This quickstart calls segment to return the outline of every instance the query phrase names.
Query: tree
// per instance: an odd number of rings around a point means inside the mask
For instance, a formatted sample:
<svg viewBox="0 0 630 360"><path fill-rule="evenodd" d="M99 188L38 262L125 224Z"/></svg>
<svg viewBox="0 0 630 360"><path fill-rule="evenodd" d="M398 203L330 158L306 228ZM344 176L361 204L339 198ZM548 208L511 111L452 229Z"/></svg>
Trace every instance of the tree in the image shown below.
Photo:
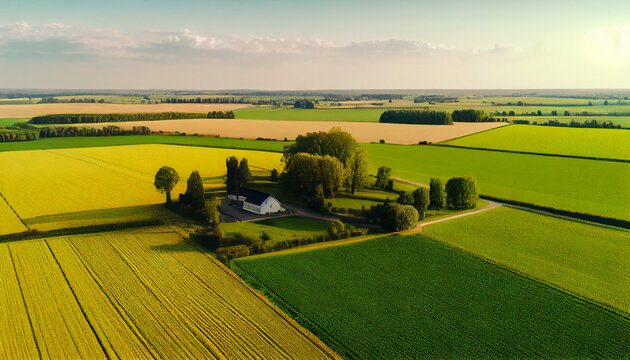
<svg viewBox="0 0 630 360"><path fill-rule="evenodd" d="M218 209L219 203L216 197L212 196L205 204L201 211L202 216L203 220L207 222L212 224L215 228L215 233L218 231L220 235L220 230L218 230L220 222L220 215Z"/></svg>
<svg viewBox="0 0 630 360"><path fill-rule="evenodd" d="M537 112L537 116L542 116L542 114L541 110L538 110Z"/></svg>
<svg viewBox="0 0 630 360"><path fill-rule="evenodd" d="M509 116L515 116L515 112L513 111L509 111Z"/></svg>
<svg viewBox="0 0 630 360"><path fill-rule="evenodd" d="M288 164L296 154L303 153L314 155L328 155L337 158L343 164L358 147L356 140L348 133L340 130L340 128L333 128L328 132L312 132L305 135L299 135L294 143L286 147L283 154L283 160L285 164Z"/></svg>
<svg viewBox="0 0 630 360"><path fill-rule="evenodd" d="M191 206L193 210L197 210L202 209L205 205L204 195L203 184L202 178L197 170L192 172L187 181L187 189L185 194L185 198L189 201Z"/></svg>
<svg viewBox="0 0 630 360"><path fill-rule="evenodd" d="M305 153L299 153L292 157L292 161L287 164L285 180L288 185L298 190L305 191L310 194L314 194L317 185L321 185L326 197L333 197L343 183L344 177L344 171L343 166L338 159L330 156L313 155Z"/></svg>
<svg viewBox="0 0 630 360"><path fill-rule="evenodd" d="M604 105L608 105L608 101L606 99L604 102Z"/></svg>
<svg viewBox="0 0 630 360"><path fill-rule="evenodd" d="M382 166L380 167L379 167L377 172L375 186L379 188L386 188L391 176L391 168L387 166Z"/></svg>
<svg viewBox="0 0 630 360"><path fill-rule="evenodd" d="M444 188L441 180L433 177L430 181L430 187L429 196L430 200L429 205L430 208L438 210L444 208Z"/></svg>
<svg viewBox="0 0 630 360"><path fill-rule="evenodd" d="M565 110L564 112L564 116L570 116L570 112Z"/></svg>
<svg viewBox="0 0 630 360"><path fill-rule="evenodd" d="M243 158L240 163L238 169L238 189L242 189L247 187L251 179L251 173L249 169L248 162L247 158Z"/></svg>
<svg viewBox="0 0 630 360"><path fill-rule="evenodd" d="M279 177L278 170L274 168L274 169L271 170L270 175L270 180L273 181L278 181Z"/></svg>
<svg viewBox="0 0 630 360"><path fill-rule="evenodd" d="M448 180L446 184L447 204L449 208L460 209L467 209L474 208L478 199L478 195L476 179L469 176L463 177L454 177Z"/></svg>
<svg viewBox="0 0 630 360"><path fill-rule="evenodd" d="M420 220L425 219L425 214L429 204L429 190L423 187L420 187L413 191L413 207L417 210Z"/></svg>
<svg viewBox="0 0 630 360"><path fill-rule="evenodd" d="M233 156L226 159L226 164L227 172L226 181L227 193L230 194L238 195L239 182L238 177L238 172L239 164L238 159L234 156Z"/></svg>
<svg viewBox="0 0 630 360"><path fill-rule="evenodd" d="M368 158L367 152L363 149L357 149L356 151L352 152L346 163L347 176L346 179L347 183L351 190L351 194L355 194L355 190L360 190L368 183L369 179L370 164Z"/></svg>
<svg viewBox="0 0 630 360"><path fill-rule="evenodd" d="M403 205L391 202L384 204L376 205L371 208L371 212L373 219L377 222L387 231L401 231L413 228L418 223L418 212L413 206L407 205Z"/></svg>
<svg viewBox="0 0 630 360"><path fill-rule="evenodd" d="M414 203L414 197L411 191L405 191L401 193L397 201L399 204L406 205L413 205Z"/></svg>
<svg viewBox="0 0 630 360"><path fill-rule="evenodd" d="M167 204L171 204L171 192L175 186L179 181L179 176L177 172L173 168L166 166L162 166L158 171L155 176L154 185L158 191L162 193L166 193L166 200Z"/></svg>
<svg viewBox="0 0 630 360"><path fill-rule="evenodd" d="M551 113L552 116L557 116L557 110L553 110Z"/></svg>

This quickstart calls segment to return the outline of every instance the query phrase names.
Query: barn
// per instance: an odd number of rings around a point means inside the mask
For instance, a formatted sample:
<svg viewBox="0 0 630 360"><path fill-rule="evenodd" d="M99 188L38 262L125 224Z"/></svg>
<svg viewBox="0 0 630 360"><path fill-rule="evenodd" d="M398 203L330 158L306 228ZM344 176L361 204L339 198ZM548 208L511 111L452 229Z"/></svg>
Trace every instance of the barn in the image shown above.
<svg viewBox="0 0 630 360"><path fill-rule="evenodd" d="M260 191L249 189L240 189L238 199L243 201L243 209L259 214L268 214L280 212L285 210L274 196Z"/></svg>

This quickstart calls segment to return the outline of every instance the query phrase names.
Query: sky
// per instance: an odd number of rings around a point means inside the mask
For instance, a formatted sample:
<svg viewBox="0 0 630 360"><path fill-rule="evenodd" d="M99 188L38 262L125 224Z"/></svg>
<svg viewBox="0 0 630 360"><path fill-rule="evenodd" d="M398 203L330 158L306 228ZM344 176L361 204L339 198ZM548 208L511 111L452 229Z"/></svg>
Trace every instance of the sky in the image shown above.
<svg viewBox="0 0 630 360"><path fill-rule="evenodd" d="M349 89L495 89L630 88L630 0L573 1L541 0L517 1L435 1L308 1L114 0L101 1L77 0L0 0L0 88L137 89L251 89L274 90Z"/></svg>

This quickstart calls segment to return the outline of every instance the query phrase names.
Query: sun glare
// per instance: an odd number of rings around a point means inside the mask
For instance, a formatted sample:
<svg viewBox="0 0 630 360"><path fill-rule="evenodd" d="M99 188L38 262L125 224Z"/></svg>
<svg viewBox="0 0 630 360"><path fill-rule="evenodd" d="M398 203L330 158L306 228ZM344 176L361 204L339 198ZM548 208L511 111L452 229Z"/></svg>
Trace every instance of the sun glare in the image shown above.
<svg viewBox="0 0 630 360"><path fill-rule="evenodd" d="M586 37L588 49L592 57L606 64L613 65L622 65L630 62L630 26L613 26L601 29L589 33Z"/></svg>

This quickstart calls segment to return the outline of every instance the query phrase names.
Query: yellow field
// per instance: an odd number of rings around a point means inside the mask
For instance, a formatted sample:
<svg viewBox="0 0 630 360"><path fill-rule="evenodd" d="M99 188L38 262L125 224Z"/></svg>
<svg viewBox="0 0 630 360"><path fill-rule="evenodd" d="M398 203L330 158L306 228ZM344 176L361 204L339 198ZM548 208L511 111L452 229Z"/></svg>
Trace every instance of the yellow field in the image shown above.
<svg viewBox="0 0 630 360"><path fill-rule="evenodd" d="M49 215L161 203L165 201L165 196L156 191L153 184L155 174L160 167L166 165L176 169L182 179L172 193L175 199L180 192L185 192L187 178L194 169L199 170L202 177L219 176L225 174L225 159L230 156L244 157L248 158L250 167L279 168L281 154L268 152L166 145L133 145L126 146L6 152L0 153L0 191L15 210L28 224L31 218Z"/></svg>
<svg viewBox="0 0 630 360"><path fill-rule="evenodd" d="M339 358L330 349L268 302L210 256L185 243L179 235L164 226L132 232L120 232L27 241L0 244L0 358L67 358L114 359L189 358L250 359Z"/></svg>
<svg viewBox="0 0 630 360"><path fill-rule="evenodd" d="M289 141L295 139L298 135L316 131L327 131L334 127L339 127L343 130L349 132L360 142L377 142L383 138L387 143L402 144L416 144L420 141L439 142L506 125L506 123L456 123L452 125L420 125L394 124L371 122L330 121L286 121L264 120L224 119L187 119L181 120L145 121L90 124L81 124L87 126L100 127L107 125L115 125L125 129L129 129L135 126L148 126L154 131L173 132L177 131L189 134L203 134L218 135L225 137L255 139L259 137L282 140L286 137Z"/></svg>
<svg viewBox="0 0 630 360"><path fill-rule="evenodd" d="M21 232L27 229L24 225L10 208L4 200L0 196L0 235L8 234L12 233Z"/></svg>
<svg viewBox="0 0 630 360"><path fill-rule="evenodd" d="M198 112L221 111L233 110L252 106L247 104L142 104L113 104L69 103L61 104L36 104L14 105L2 105L0 108L0 118L30 118L36 116L52 114L81 113L133 113L156 112Z"/></svg>

